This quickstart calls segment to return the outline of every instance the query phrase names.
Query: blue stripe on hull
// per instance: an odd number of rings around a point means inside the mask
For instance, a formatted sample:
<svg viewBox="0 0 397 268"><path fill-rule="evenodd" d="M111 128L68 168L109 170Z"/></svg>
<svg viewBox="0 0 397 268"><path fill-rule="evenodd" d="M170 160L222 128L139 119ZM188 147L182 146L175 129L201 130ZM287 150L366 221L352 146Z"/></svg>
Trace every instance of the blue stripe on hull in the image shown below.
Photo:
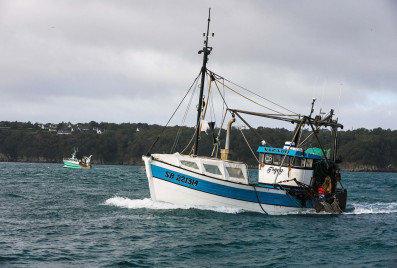
<svg viewBox="0 0 397 268"><path fill-rule="evenodd" d="M189 188L199 191L223 197L256 203L259 202L255 193L254 187L248 187L252 189L243 189L211 182L177 172L173 170L167 169L151 164L152 176L157 178L163 180ZM290 207L300 207L301 201L293 196L289 196L283 193L279 194L257 191L259 199L262 204L274 205ZM313 207L312 202L306 201L306 207Z"/></svg>

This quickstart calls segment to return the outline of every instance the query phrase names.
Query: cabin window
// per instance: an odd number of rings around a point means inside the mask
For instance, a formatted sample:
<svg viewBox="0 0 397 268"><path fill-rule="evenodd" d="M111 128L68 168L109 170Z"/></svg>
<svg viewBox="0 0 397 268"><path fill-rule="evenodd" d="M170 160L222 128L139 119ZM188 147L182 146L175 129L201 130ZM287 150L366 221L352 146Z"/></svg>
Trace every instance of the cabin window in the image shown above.
<svg viewBox="0 0 397 268"><path fill-rule="evenodd" d="M313 159L308 159L310 158L306 159L306 167L308 168L312 168L313 163Z"/></svg>
<svg viewBox="0 0 397 268"><path fill-rule="evenodd" d="M271 154L266 154L265 157L265 164L272 164L272 160L273 158Z"/></svg>
<svg viewBox="0 0 397 268"><path fill-rule="evenodd" d="M196 163L194 162L189 161L181 160L181 164L187 167L193 168L195 169L199 169Z"/></svg>
<svg viewBox="0 0 397 268"><path fill-rule="evenodd" d="M239 168L230 167L226 167L226 169L230 177L240 178L244 178L244 176L242 170Z"/></svg>
<svg viewBox="0 0 397 268"><path fill-rule="evenodd" d="M304 167L305 167L306 159L307 158L301 158L301 165L299 166Z"/></svg>
<svg viewBox="0 0 397 268"><path fill-rule="evenodd" d="M218 167L219 166L207 164L203 164L206 171L206 172L218 175L222 175Z"/></svg>
<svg viewBox="0 0 397 268"><path fill-rule="evenodd" d="M289 166L290 157L287 156L282 156L281 161L283 161L282 165L285 166ZM285 157L285 159L283 158Z"/></svg>
<svg viewBox="0 0 397 268"><path fill-rule="evenodd" d="M264 155L265 154L261 153L259 155L259 163L264 163Z"/></svg>
<svg viewBox="0 0 397 268"><path fill-rule="evenodd" d="M302 167L302 160L304 159L297 157L294 158L296 159L291 158L291 165L295 167ZM305 164L304 163L303 161L303 168ZM293 160L293 164L292 162Z"/></svg>
<svg viewBox="0 0 397 268"><path fill-rule="evenodd" d="M280 165L281 161L281 155L274 155L273 158L273 164L276 165Z"/></svg>

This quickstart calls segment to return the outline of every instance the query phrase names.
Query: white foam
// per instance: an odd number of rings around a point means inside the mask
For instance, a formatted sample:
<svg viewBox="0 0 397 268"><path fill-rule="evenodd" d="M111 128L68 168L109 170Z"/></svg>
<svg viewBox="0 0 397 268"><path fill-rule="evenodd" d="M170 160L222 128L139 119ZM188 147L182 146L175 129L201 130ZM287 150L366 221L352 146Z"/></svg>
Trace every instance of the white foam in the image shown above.
<svg viewBox="0 0 397 268"><path fill-rule="evenodd" d="M228 207L214 207L208 206L186 205L177 205L169 203L157 201L154 201L149 198L139 199L132 199L116 196L106 200L104 205L109 205L119 207L131 209L141 209L143 208L147 209L160 210L173 210L182 209L186 210L191 209L208 210L222 213L235 214L244 212L244 210L238 208ZM392 203L351 203L347 205L354 207L354 209L348 209L348 211L343 213L344 214L352 215L367 214L382 214L397 213L397 203ZM309 210L307 211L291 212L285 214L318 214L313 210ZM322 212L321 214L331 214Z"/></svg>
<svg viewBox="0 0 397 268"><path fill-rule="evenodd" d="M394 203L372 203L374 204L366 203L351 203L351 204L354 208L354 210L350 212L346 212L345 214L384 214L397 213L397 203L393 202Z"/></svg>
<svg viewBox="0 0 397 268"><path fill-rule="evenodd" d="M218 212L222 213L235 214L243 212L243 210L241 209L229 207L219 207L188 205L177 205L169 203L157 201L153 201L149 198L130 200L132 199L121 197L116 196L106 200L105 203L107 205L126 208L131 209L141 209L143 208L157 210L167 210L186 209L184 210L190 209L209 210Z"/></svg>
<svg viewBox="0 0 397 268"><path fill-rule="evenodd" d="M397 203L372 203L374 204L366 203L348 203L348 206L353 206L353 208L348 208L347 211L343 212L343 214L351 215L368 214L384 214L397 213ZM291 212L284 214L286 215L297 214L308 214L308 215L312 214L317 215L325 214L333 215L333 213L322 212L318 213L313 209L314 210L308 210L295 212Z"/></svg>

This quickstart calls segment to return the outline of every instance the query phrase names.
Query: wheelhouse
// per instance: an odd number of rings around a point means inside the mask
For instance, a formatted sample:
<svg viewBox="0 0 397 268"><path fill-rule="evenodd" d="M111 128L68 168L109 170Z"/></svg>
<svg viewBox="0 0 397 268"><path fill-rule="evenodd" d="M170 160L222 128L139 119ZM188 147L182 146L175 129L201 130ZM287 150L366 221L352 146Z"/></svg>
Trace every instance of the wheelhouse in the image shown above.
<svg viewBox="0 0 397 268"><path fill-rule="evenodd" d="M313 161L322 159L322 157L314 154L306 153L300 148L283 149L279 148L268 147L264 147L260 146L257 151L259 154L259 160L260 164L279 166L283 166L287 167L290 166L296 168L313 169Z"/></svg>
<svg viewBox="0 0 397 268"><path fill-rule="evenodd" d="M279 184L291 186L298 186L299 183L310 185L312 181L313 173L313 164L318 161L320 161L324 158L318 155L304 152L302 148L295 148L294 143L287 142L284 148L279 148L260 146L257 151L259 154L259 171L258 182L266 184Z"/></svg>

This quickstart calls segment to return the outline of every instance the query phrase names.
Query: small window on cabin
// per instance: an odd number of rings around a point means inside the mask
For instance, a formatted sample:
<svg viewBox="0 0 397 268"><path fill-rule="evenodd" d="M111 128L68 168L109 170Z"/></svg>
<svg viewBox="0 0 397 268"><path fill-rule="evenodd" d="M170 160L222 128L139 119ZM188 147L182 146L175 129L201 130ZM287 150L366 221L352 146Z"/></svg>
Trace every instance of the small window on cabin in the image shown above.
<svg viewBox="0 0 397 268"><path fill-rule="evenodd" d="M273 155L273 164L276 165L280 165L281 161L281 155Z"/></svg>
<svg viewBox="0 0 397 268"><path fill-rule="evenodd" d="M271 154L266 154L265 157L265 164L272 164L272 162L273 158Z"/></svg>
<svg viewBox="0 0 397 268"><path fill-rule="evenodd" d="M295 157L295 159L291 158L291 163L293 160L292 166L297 167L301 167L302 165L302 159L298 157Z"/></svg>
<svg viewBox="0 0 397 268"><path fill-rule="evenodd" d="M313 159L309 159L309 157L306 161L306 167L308 168L312 168L313 163Z"/></svg>
<svg viewBox="0 0 397 268"><path fill-rule="evenodd" d="M187 167L193 168L195 169L199 169L196 163L194 162L189 161L181 160L181 164Z"/></svg>
<svg viewBox="0 0 397 268"><path fill-rule="evenodd" d="M264 161L264 153L259 153L259 163L263 163Z"/></svg>
<svg viewBox="0 0 397 268"><path fill-rule="evenodd" d="M203 164L206 171L206 172L218 175L222 175L218 167L219 166L207 164Z"/></svg>
<svg viewBox="0 0 397 268"><path fill-rule="evenodd" d="M226 167L226 169L230 177L240 178L244 178L244 176L242 170L239 168L230 167Z"/></svg>
<svg viewBox="0 0 397 268"><path fill-rule="evenodd" d="M288 156L282 156L281 161L283 161L282 165L285 166L289 166L290 157Z"/></svg>
<svg viewBox="0 0 397 268"><path fill-rule="evenodd" d="M306 159L307 158L301 158L301 165L299 166L304 167L305 167Z"/></svg>

